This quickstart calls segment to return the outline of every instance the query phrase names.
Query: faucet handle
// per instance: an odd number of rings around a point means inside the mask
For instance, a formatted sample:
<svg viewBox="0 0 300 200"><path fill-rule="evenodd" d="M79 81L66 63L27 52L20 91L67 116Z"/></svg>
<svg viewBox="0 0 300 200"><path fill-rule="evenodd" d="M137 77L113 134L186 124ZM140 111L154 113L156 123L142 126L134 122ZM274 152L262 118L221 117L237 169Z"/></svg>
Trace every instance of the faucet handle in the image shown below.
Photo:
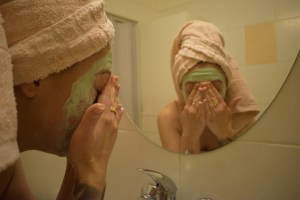
<svg viewBox="0 0 300 200"><path fill-rule="evenodd" d="M144 187L142 192L144 196L146 195L147 197L155 199L175 200L175 199L177 188L174 182L167 176L163 174L153 170L138 168L137 170L141 172L145 173L150 176L155 183L155 185L153 185L149 184ZM163 195L167 196L164 198L152 198L155 196L160 197L158 196L162 196Z"/></svg>
<svg viewBox="0 0 300 200"><path fill-rule="evenodd" d="M151 197L148 195L144 195L140 196L137 200L143 200L147 199L151 200Z"/></svg>
<svg viewBox="0 0 300 200"><path fill-rule="evenodd" d="M136 200L141 200L146 199L153 200L157 199L156 196L157 192L157 188L154 185L150 184L146 184L142 189L141 193L142 193L140 197Z"/></svg>

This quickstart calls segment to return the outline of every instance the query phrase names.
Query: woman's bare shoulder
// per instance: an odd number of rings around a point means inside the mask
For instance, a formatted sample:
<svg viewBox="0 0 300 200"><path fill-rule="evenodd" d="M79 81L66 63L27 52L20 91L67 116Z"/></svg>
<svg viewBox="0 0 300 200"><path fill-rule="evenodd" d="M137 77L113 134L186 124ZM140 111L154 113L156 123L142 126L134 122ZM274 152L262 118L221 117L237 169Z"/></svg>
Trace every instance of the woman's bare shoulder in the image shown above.
<svg viewBox="0 0 300 200"><path fill-rule="evenodd" d="M179 103L175 100L171 102L170 102L167 104L160 110L159 115L166 116L170 115L170 114L172 115L176 113L178 113L177 104Z"/></svg>
<svg viewBox="0 0 300 200"><path fill-rule="evenodd" d="M180 117L181 113L179 109L178 108L178 103L176 100L169 103L165 106L163 108L159 113L157 119L159 131L163 146L167 148L168 150L167 146L168 146L174 142L180 133L181 128L181 124ZM171 140L169 139L172 138Z"/></svg>
<svg viewBox="0 0 300 200"><path fill-rule="evenodd" d="M180 116L180 114L182 110L180 104L177 100L175 100L171 102L164 106L158 114L158 119L161 119L165 121L173 122L177 122Z"/></svg>

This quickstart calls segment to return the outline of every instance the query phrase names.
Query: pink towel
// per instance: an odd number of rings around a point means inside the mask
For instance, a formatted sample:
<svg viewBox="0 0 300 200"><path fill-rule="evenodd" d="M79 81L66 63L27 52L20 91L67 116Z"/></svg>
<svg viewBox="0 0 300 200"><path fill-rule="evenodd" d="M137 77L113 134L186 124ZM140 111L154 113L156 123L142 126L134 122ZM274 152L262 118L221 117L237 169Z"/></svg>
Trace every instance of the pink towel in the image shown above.
<svg viewBox="0 0 300 200"><path fill-rule="evenodd" d="M0 95L0 142L0 172L4 170L9 166L13 164L19 157L19 151L16 138L17 126L17 118L15 98L13 91L12 70L11 57L8 52L8 49L3 27L2 25L3 21L0 12Z"/></svg>
<svg viewBox="0 0 300 200"><path fill-rule="evenodd" d="M3 16L4 21L3 25L7 36L9 51L12 57L14 81L14 85L29 82L47 77L50 74L59 72L86 58L99 51L109 44L110 44L114 35L114 29L112 24L108 19L105 13L103 0L17 0L13 0L0 6L0 10Z"/></svg>
<svg viewBox="0 0 300 200"><path fill-rule="evenodd" d="M244 79L240 73L236 64L232 57L228 54L224 48L225 44L224 38L218 28L214 25L203 21L193 20L186 23L180 30L176 36L173 45L171 53L171 69L177 95L180 100L183 100L181 89L181 82L184 75L199 62L204 62L213 63L219 65L224 72L227 80L227 90L226 101L229 102L233 97L240 96L242 97L237 106L237 112L259 111L257 104L253 96L249 90Z"/></svg>

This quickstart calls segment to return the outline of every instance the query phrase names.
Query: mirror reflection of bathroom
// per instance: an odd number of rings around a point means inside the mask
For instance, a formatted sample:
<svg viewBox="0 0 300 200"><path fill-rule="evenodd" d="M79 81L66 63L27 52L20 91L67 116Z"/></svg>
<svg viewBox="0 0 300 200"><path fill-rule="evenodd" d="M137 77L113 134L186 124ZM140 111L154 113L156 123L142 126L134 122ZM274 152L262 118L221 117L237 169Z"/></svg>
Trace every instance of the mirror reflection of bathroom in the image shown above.
<svg viewBox="0 0 300 200"><path fill-rule="evenodd" d="M138 0L140 1L129 0L123 3L119 0L106 2L109 13L131 23L133 33L130 37L133 41L127 49L133 49L133 55L130 59L132 69L122 67L126 72L119 74L128 74L133 75L126 80L133 80L137 82L121 81L122 89L130 88L131 92L124 92L121 100L132 120L146 137L157 145L162 146L157 123L157 115L164 106L177 98L172 78L170 63L170 56L173 40L182 25L188 21L195 19L210 22L219 28L225 39L225 49L235 60L246 82L258 105L260 112L255 118L258 119L273 100L282 84L283 84L297 54L300 44L299 33L300 35L299 16L297 9L291 10L291 4L300 4L295 1L273 0L264 1L256 0L227 0L220 5L219 2L203 0L160 1ZM127 12L127 9L117 9L116 4L130 6L141 12ZM116 26L116 36L125 34ZM125 99L130 96L134 99L129 101ZM127 53L122 46L122 54ZM125 105L131 101L131 106ZM125 38L125 42L130 41ZM130 86L126 85L130 82Z"/></svg>
<svg viewBox="0 0 300 200"><path fill-rule="evenodd" d="M115 34L114 41L112 45L113 59L113 65L112 72L119 76L119 80L122 88L120 92L120 100L123 105L126 109L127 114L128 114L133 122L137 125L139 122L138 117L139 119L138 103L138 87L137 89L138 81L137 77L136 52L136 22L123 18L108 14L108 18L110 19L114 26L115 30Z"/></svg>

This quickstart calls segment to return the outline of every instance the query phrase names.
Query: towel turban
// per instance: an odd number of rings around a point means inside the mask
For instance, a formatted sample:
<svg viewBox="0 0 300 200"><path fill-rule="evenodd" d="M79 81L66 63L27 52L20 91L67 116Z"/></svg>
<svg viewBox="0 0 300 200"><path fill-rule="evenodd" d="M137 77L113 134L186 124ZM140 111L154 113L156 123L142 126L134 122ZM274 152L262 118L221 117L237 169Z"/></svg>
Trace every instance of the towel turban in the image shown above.
<svg viewBox="0 0 300 200"><path fill-rule="evenodd" d="M76 63L98 52L109 44L110 44L114 35L114 29L112 24L108 19L105 13L103 0L12 0L0 6L0 10L4 21L3 25L5 30L10 54L12 57L14 85L31 82L45 78L50 74L59 72L66 69Z"/></svg>
<svg viewBox="0 0 300 200"><path fill-rule="evenodd" d="M192 68L199 62L204 62L213 63L219 65L225 74L227 80L227 84L230 83L231 77L231 69L229 68L235 67L231 65L231 58L226 52L224 48L225 43L222 35L218 28L214 25L210 23L196 20L192 20L183 25L177 34L174 40L172 49L171 54L171 69L176 91L179 98L182 99L181 84L183 76Z"/></svg>
<svg viewBox="0 0 300 200"><path fill-rule="evenodd" d="M175 37L171 52L171 70L176 92L180 101L184 101L181 89L182 80L185 74L187 74L198 62L206 62L218 65L225 74L227 83L227 88L225 100L229 102L235 97L242 97L237 106L236 113L252 111L258 112L259 110L256 102L247 85L245 80L240 72L236 63L232 57L225 51L225 41L223 36L219 29L215 25L208 22L196 20L191 20L183 25Z"/></svg>

